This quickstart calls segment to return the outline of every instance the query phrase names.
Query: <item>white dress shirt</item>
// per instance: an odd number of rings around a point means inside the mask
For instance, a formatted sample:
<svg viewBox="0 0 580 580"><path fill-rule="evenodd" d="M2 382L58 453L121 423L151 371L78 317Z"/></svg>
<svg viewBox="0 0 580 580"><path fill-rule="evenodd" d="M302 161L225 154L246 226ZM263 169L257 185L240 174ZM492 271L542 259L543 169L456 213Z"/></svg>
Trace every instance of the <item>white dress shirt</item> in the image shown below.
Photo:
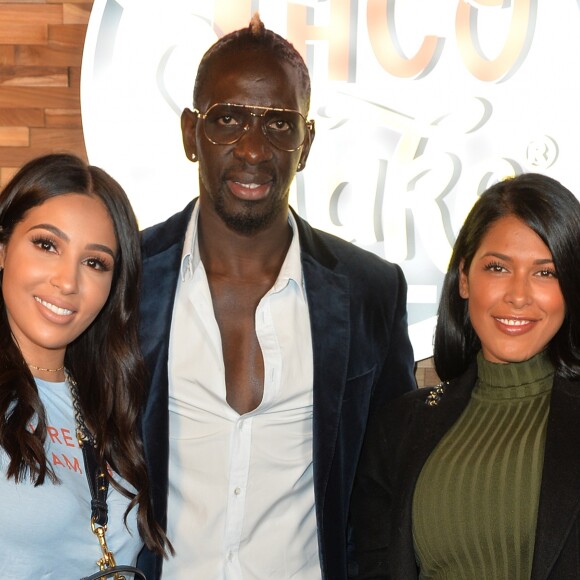
<svg viewBox="0 0 580 580"><path fill-rule="evenodd" d="M198 203L194 210L185 239L181 274L178 284L171 330L169 356L169 393L170 439L168 515L168 535L176 550L176 556L164 562L164 577L171 580L246 580L321 579L314 502L312 449L313 368L310 323L300 260L300 247L294 218L290 214L289 222L295 233L277 280L258 305L255 316L256 332L264 360L264 397L256 410L240 415L226 403L225 373L220 332L215 318L206 272L200 259L197 238Z"/></svg>

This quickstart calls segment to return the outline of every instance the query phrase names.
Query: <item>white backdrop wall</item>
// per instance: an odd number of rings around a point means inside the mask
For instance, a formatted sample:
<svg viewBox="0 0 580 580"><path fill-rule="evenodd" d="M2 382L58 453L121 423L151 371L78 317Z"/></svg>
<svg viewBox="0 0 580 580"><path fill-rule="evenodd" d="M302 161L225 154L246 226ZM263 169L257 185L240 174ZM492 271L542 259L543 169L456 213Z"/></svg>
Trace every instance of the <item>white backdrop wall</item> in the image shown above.
<svg viewBox="0 0 580 580"><path fill-rule="evenodd" d="M537 171L559 179L577 195L580 191L577 138L580 96L580 0L95 0L86 37L81 86L83 124L89 160L111 172L128 191L142 228L162 220L181 209L197 192L197 167L187 160L182 150L179 117L183 107L191 107L193 83L198 63L205 50L222 34L247 25L253 12L259 11L266 26L288 38L304 56L314 81L311 113L318 131L306 170L297 176L291 192L291 204L313 224L401 265L409 282L409 328L417 360L430 357L437 302L453 241L464 218L479 193L496 180L525 171Z"/></svg>

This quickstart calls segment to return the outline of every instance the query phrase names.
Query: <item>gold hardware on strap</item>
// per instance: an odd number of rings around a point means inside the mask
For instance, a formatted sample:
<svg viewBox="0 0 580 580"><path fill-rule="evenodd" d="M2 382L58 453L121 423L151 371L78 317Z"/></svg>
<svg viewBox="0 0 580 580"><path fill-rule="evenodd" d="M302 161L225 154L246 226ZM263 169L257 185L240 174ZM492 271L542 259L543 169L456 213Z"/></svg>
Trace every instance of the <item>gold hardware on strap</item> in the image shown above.
<svg viewBox="0 0 580 580"><path fill-rule="evenodd" d="M96 535L100 545L103 556L96 562L100 570L105 571L109 568L115 567L116 565L115 559L113 554L109 549L107 544L105 534L108 526L99 526L92 518L91 523L91 528L94 534ZM125 580L125 576L115 573L114 580Z"/></svg>
<svg viewBox="0 0 580 580"><path fill-rule="evenodd" d="M107 481L105 473L102 471L100 471L97 478L98 491L106 491L107 489L107 484L106 486Z"/></svg>

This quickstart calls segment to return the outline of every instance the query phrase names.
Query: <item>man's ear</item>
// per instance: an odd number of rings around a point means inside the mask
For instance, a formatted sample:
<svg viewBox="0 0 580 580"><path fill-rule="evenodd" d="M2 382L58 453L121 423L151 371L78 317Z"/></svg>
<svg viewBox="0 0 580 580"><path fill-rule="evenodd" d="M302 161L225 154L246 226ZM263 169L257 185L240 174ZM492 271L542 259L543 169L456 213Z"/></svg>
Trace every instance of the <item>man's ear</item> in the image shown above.
<svg viewBox="0 0 580 580"><path fill-rule="evenodd" d="M4 243L0 243L0 270L2 270L4 269L5 257L5 245Z"/></svg>
<svg viewBox="0 0 580 580"><path fill-rule="evenodd" d="M467 274L464 270L464 260L462 259L459 265L459 280L458 282L459 286L458 290L461 298L465 299L469 299L469 283Z"/></svg>
<svg viewBox="0 0 580 580"><path fill-rule="evenodd" d="M315 124L314 120L309 120L307 127L307 131L304 142L302 146L297 172L301 171L305 168L306 164L309 154L315 135Z"/></svg>
<svg viewBox="0 0 580 580"><path fill-rule="evenodd" d="M198 161L197 152L196 129L198 117L197 113L187 108L183 110L181 117L181 121L182 137L185 153L188 159L193 162Z"/></svg>

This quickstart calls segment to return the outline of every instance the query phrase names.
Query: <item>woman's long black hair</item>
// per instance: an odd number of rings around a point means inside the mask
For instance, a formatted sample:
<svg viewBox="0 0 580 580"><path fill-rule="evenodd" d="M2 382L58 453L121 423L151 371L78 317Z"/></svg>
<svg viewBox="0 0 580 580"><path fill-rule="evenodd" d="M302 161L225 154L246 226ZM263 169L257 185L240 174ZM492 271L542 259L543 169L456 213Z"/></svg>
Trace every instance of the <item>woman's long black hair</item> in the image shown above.
<svg viewBox="0 0 580 580"><path fill-rule="evenodd" d="M119 184L104 171L70 154L52 154L32 160L21 168L0 194L0 244L7 244L15 227L31 208L38 207L51 198L72 193L98 198L105 206L112 221L118 245L110 294L103 308L91 325L66 349L65 367L78 384L83 417L97 439L97 452L101 462L108 462L114 470L137 490L136 495L129 492L112 479L112 484L131 501L127 512L136 505L139 531L146 545L157 553L165 553L165 534L153 518L149 485L138 424L139 416L146 394L147 380L145 366L139 349L137 332L140 277L140 248L137 222L128 198ZM47 477L53 481L58 480L45 454L44 445L47 434L46 415L32 375L11 333L3 297L0 292L0 444L10 459L4 476L19 482L29 477L37 485L43 485ZM35 417L37 428L31 432L27 427Z"/></svg>

